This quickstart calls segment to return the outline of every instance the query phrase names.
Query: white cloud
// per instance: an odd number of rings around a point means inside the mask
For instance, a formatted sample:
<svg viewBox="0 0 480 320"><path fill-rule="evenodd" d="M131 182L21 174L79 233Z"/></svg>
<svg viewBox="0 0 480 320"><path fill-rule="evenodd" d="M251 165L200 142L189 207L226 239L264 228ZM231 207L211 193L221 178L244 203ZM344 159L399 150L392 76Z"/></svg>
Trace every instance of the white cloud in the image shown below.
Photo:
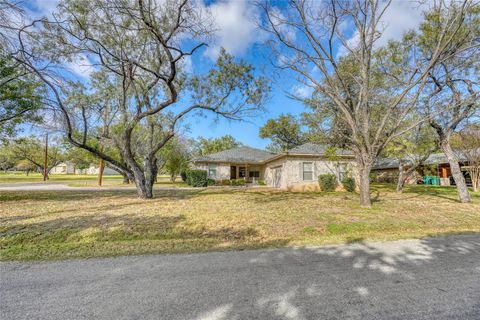
<svg viewBox="0 0 480 320"><path fill-rule="evenodd" d="M277 30L284 39L289 42L294 42L296 38L296 34L294 29L288 25L286 24L287 18L284 14L283 15L278 7L273 7L270 11L269 13L270 19L274 29Z"/></svg>
<svg viewBox="0 0 480 320"><path fill-rule="evenodd" d="M405 32L412 29L417 29L423 19L423 11L425 8L426 4L415 1L394 0L387 9L383 18L382 21L384 28L382 36L377 42L377 46L383 46L390 40L400 40Z"/></svg>
<svg viewBox="0 0 480 320"><path fill-rule="evenodd" d="M77 59L65 63L66 68L73 73L78 76L85 79L88 79L95 70L94 66L92 64L86 55L82 54L81 54L77 56Z"/></svg>
<svg viewBox="0 0 480 320"><path fill-rule="evenodd" d="M295 87L293 92L296 97L303 99L310 98L314 90L311 86L303 85L299 85Z"/></svg>
<svg viewBox="0 0 480 320"><path fill-rule="evenodd" d="M190 74L194 72L193 64L191 56L184 56L181 60L181 67L184 72Z"/></svg>
<svg viewBox="0 0 480 320"><path fill-rule="evenodd" d="M418 29L423 19L423 12L427 7L427 2L422 2L402 0L393 0L382 18L379 29L382 33L380 37L375 44L376 47L380 47L386 45L391 40L400 40L405 32ZM359 40L359 36L358 32L354 32L354 34L346 41L348 46L353 49ZM345 46L340 46L337 55L342 56L348 54L348 50ZM347 24L351 28L354 24L344 22L341 26L342 33L348 30Z"/></svg>
<svg viewBox="0 0 480 320"><path fill-rule="evenodd" d="M221 47L223 47L230 53L236 55L241 55L245 53L253 43L262 39L262 33L257 27L256 22L259 18L259 13L257 8L251 2L243 1L228 0L226 1L218 1L208 6L216 25L216 29L214 43L209 46L205 52L206 55L212 59L217 59Z"/></svg>

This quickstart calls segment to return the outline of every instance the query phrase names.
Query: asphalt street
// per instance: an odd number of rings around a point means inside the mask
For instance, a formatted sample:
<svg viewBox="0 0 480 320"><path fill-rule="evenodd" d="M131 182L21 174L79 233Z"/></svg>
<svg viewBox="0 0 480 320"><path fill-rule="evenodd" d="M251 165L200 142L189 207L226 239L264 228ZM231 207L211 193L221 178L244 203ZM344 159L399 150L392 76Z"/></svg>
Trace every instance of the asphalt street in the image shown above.
<svg viewBox="0 0 480 320"><path fill-rule="evenodd" d="M200 319L204 320L237 319L480 319L480 235L458 235L446 237L378 243L356 243L342 246L220 252L180 255L157 255L31 263L9 262L0 264L0 319Z"/></svg>

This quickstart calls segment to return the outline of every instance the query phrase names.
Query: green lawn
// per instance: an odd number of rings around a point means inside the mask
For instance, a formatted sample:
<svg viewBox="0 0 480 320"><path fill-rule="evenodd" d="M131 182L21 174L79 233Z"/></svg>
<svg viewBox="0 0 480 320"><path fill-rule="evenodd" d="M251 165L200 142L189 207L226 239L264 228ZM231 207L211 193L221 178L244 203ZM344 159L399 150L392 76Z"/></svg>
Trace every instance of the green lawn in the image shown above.
<svg viewBox="0 0 480 320"><path fill-rule="evenodd" d="M364 209L358 206L358 195L344 192L332 193L296 193L269 189L213 188L194 190L157 190L155 199L146 201L139 200L132 189L96 192L86 191L24 192L0 191L0 260L59 259L67 258L157 253L170 253L302 245L318 245L369 240L388 240L467 232L480 232L480 194L474 195L472 204L457 203L455 189L450 187L418 186L407 186L404 194L396 194L391 185L375 185L372 191L373 209Z"/></svg>

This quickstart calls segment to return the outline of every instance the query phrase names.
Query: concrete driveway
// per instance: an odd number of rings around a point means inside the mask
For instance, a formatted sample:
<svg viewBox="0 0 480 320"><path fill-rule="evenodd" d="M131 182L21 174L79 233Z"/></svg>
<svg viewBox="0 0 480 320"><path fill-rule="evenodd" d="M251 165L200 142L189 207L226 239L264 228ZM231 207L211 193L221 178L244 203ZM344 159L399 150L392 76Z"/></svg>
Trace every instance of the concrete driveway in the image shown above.
<svg viewBox="0 0 480 320"><path fill-rule="evenodd" d="M480 319L480 235L465 235L442 238L432 238L372 244L366 243L320 248L292 248L268 250L207 253L203 254L139 256L40 263L0 263L1 278L0 295L0 319L201 319L205 320L236 319Z"/></svg>

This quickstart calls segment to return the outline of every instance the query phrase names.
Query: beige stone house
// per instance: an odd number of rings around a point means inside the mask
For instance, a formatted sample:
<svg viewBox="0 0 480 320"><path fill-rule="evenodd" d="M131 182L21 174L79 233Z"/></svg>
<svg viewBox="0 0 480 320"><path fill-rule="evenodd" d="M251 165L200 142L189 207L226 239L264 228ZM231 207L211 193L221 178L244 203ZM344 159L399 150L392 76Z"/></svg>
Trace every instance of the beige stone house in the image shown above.
<svg viewBox="0 0 480 320"><path fill-rule="evenodd" d="M194 159L193 163L196 169L207 170L209 178L216 180L245 179L247 183L256 183L260 180L265 182L267 186L286 189L313 189L318 187L318 178L319 174L334 173L340 182L347 173L356 177L356 163L353 155L350 151L337 149L334 159L327 155L328 146L307 143L282 153L273 153L245 146L223 151Z"/></svg>

